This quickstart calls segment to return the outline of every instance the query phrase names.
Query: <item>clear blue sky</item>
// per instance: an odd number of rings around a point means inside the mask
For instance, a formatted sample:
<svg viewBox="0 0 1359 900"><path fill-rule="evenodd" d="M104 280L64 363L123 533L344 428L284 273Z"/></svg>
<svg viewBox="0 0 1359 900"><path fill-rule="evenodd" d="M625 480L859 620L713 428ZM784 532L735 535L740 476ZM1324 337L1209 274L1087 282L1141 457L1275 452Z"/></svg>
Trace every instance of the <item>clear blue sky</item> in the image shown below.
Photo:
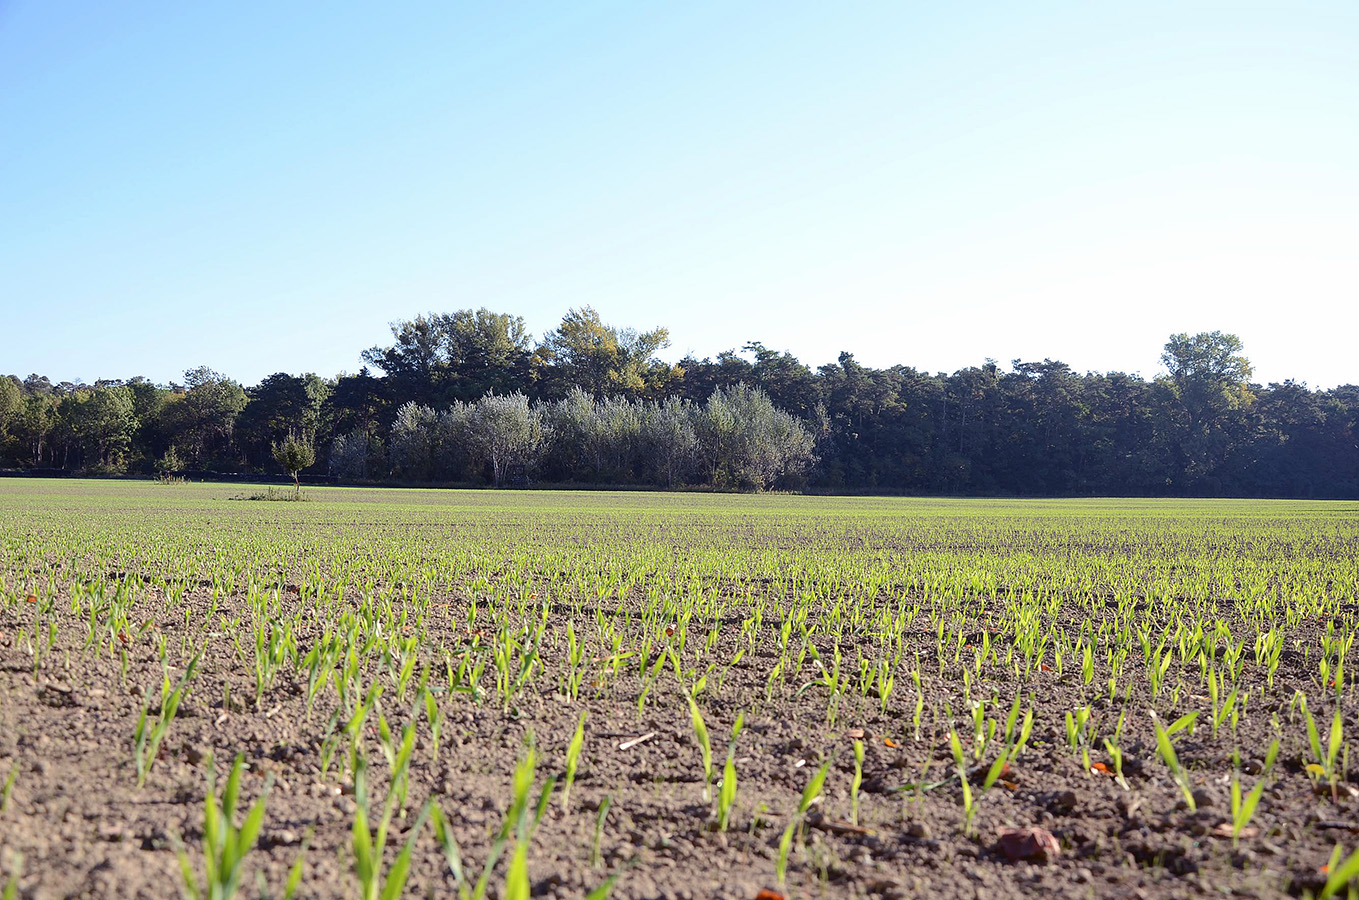
<svg viewBox="0 0 1359 900"><path fill-rule="evenodd" d="M670 357L713 354L755 339L819 366L849 349L864 363L950 371L991 358L1062 359L1077 368L1157 373L1159 351L1170 332L1220 329L1240 334L1263 382L1293 377L1322 388L1359 379L1359 2L799 3L118 3L0 0L0 371L65 379L146 375L163 383L202 363L250 384L275 371L355 372L363 348L388 341L387 323L422 311L484 306L523 315L539 336L570 307L591 304L613 325L671 328Z"/></svg>

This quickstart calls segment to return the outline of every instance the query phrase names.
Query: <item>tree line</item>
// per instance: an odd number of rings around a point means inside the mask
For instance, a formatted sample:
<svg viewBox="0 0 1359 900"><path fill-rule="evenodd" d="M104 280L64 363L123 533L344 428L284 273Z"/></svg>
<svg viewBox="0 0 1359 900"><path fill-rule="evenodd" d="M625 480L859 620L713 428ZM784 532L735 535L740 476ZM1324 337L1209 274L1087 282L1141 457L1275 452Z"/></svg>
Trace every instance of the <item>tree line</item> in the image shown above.
<svg viewBox="0 0 1359 900"><path fill-rule="evenodd" d="M592 308L569 311L557 328L535 342L521 318L482 309L419 316L392 325L392 343L363 351L364 368L335 378L277 373L248 388L206 367L186 371L183 383L157 385L145 379L54 384L40 375L0 377L0 466L97 474L202 471L261 473L281 471L275 452L288 441L316 450L308 472L354 481L619 484L987 495L1074 495L1359 497L1359 385L1318 392L1294 381L1259 385L1237 337L1219 332L1172 335L1161 356L1166 372L1151 379L1124 373L1076 372L1061 361L1013 361L1007 371L992 360L948 374L860 365L850 353L816 369L756 342L707 358L665 363L656 355L670 343L665 328L640 331L608 325Z"/></svg>

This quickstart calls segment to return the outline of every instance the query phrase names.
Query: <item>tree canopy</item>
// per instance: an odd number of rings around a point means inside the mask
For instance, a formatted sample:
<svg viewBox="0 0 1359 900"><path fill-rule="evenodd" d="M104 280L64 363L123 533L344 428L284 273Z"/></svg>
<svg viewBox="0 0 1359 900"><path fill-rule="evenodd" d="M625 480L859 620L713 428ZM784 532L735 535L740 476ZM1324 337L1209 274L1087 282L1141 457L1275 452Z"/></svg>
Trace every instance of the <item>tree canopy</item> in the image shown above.
<svg viewBox="0 0 1359 900"><path fill-rule="evenodd" d="M872 369L849 352L815 369L756 340L708 358L667 363L657 355L670 344L667 329L615 327L586 306L568 311L557 327L535 342L521 317L482 309L422 314L392 325L392 344L364 350L365 369L333 378L279 372L248 388L206 367L186 371L183 384L156 385L142 379L85 384L55 383L43 375L0 377L0 465L94 472L154 472L173 465L226 472L276 472L285 467L272 450L290 438L313 440L316 459L302 468L353 480L417 482L513 481L525 477L543 482L805 488L832 491L1021 495L1197 495L1359 497L1359 385L1319 392L1297 382L1258 385L1239 337L1219 331L1170 335L1161 355L1166 372L1150 379L1119 372L1076 372L1059 360L1013 360L1007 369L991 360L950 373L930 373L905 365Z"/></svg>

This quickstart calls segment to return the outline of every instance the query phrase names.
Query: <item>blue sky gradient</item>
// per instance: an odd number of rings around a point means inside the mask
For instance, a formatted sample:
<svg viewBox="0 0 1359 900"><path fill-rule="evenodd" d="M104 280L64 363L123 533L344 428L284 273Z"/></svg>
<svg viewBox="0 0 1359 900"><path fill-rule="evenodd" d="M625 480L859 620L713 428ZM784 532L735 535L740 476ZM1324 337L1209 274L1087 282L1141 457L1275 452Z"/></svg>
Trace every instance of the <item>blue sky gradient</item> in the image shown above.
<svg viewBox="0 0 1359 900"><path fill-rule="evenodd" d="M484 306L523 315L539 336L572 307L591 304L613 325L671 328L670 360L760 341L818 366L849 349L864 363L950 371L991 359L1062 359L1077 368L1157 373L1160 348L1171 332L1222 329L1240 334L1262 382L1296 378L1319 388L1359 381L1359 3L893 3L263 4L0 2L0 314L7 325L0 372L89 380L143 374L164 383L203 363L250 384L275 371L355 372L362 349L388 340L387 323L422 311Z"/></svg>

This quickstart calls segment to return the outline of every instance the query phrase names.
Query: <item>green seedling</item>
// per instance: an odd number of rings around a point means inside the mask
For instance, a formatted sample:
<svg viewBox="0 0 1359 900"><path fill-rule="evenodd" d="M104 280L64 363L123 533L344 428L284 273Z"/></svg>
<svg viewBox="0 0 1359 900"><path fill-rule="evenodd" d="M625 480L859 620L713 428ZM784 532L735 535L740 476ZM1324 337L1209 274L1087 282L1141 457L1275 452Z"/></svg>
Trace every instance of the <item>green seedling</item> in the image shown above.
<svg viewBox="0 0 1359 900"><path fill-rule="evenodd" d="M404 809L406 796L409 784L409 768L415 745L415 722L413 716L403 729L399 741L395 736L384 716L379 713L378 722L379 745L389 768L391 789L396 794L398 811Z"/></svg>
<svg viewBox="0 0 1359 900"><path fill-rule="evenodd" d="M703 792L703 799L705 803L710 801L713 770L713 760L708 731L701 713L692 694L686 694L691 716L692 727L701 755L704 779Z"/></svg>
<svg viewBox="0 0 1359 900"><path fill-rule="evenodd" d="M964 818L963 829L965 834L970 834L972 820L975 813L975 805L973 799L964 752L955 729L950 728L949 733L950 749L954 759L957 776L960 781L964 811Z"/></svg>
<svg viewBox="0 0 1359 900"><path fill-rule="evenodd" d="M1319 895L1320 900L1335 896L1338 892L1350 886L1359 876L1359 848L1354 851L1342 861L1343 851L1338 843L1332 851L1326 870L1328 877ZM1352 889L1349 892L1352 897L1354 893Z"/></svg>
<svg viewBox="0 0 1359 900"><path fill-rule="evenodd" d="M587 711L582 711L577 727L567 747L563 789L560 804L563 811L568 809L570 793L575 779L584 740L584 729L587 715Z"/></svg>
<svg viewBox="0 0 1359 900"><path fill-rule="evenodd" d="M436 838L442 848L460 900L485 900L495 868L507 848L511 848L511 859L508 865L502 897L528 897L527 849L533 833L546 811L556 779L547 780L535 806L531 809L529 802L535 778L537 754L531 741L524 757L516 767L512 782L511 801L478 878L474 883L469 881L460 848L441 809L435 803L428 806Z"/></svg>
<svg viewBox="0 0 1359 900"><path fill-rule="evenodd" d="M154 720L150 720L148 707L143 707L134 735L134 763L137 774L137 787L143 787L147 777L157 758L161 743L183 700L196 673L200 656L195 656L190 662L184 674L175 687L171 688L167 673L163 682L159 709Z"/></svg>
<svg viewBox="0 0 1359 900"><path fill-rule="evenodd" d="M612 804L611 796L606 795L601 802L595 820L589 859L589 864L594 868L598 868L601 860L600 854L603 828Z"/></svg>
<svg viewBox="0 0 1359 900"><path fill-rule="evenodd" d="M437 701L432 691L425 689L423 693L423 702L427 721L430 727L432 744L431 751L431 762L437 764L438 760L442 725L445 715L440 709Z"/></svg>
<svg viewBox="0 0 1359 900"><path fill-rule="evenodd" d="M1240 836L1253 817L1262 795L1265 783L1262 777L1243 798L1239 774L1234 771L1231 787L1231 794L1232 836L1234 846L1238 845Z"/></svg>
<svg viewBox="0 0 1359 900"><path fill-rule="evenodd" d="M828 758L813 776L804 789L796 814L785 830L780 840L776 862L776 877L781 886L786 883L787 862L795 834L803 822L808 811L820 796L833 759Z"/></svg>
<svg viewBox="0 0 1359 900"><path fill-rule="evenodd" d="M1314 778L1326 780L1330 788L1333 802L1338 802L1338 793L1341 776L1340 756L1343 744L1343 721L1341 711L1337 705L1332 721L1326 746L1323 750L1318 730L1307 704L1305 695L1298 693L1299 706L1306 725L1309 743L1315 762L1307 766L1307 770Z"/></svg>
<svg viewBox="0 0 1359 900"><path fill-rule="evenodd" d="M737 787L737 776L734 763L736 744L744 723L744 712L738 714L733 730L724 766L718 801L719 809L718 827L720 831L726 832L730 819L730 814L735 802Z"/></svg>
<svg viewBox="0 0 1359 900"><path fill-rule="evenodd" d="M608 876L605 880L585 895L585 900L608 900L615 885L621 876L636 865L638 861L635 857L625 864L622 868Z"/></svg>
<svg viewBox="0 0 1359 900"><path fill-rule="evenodd" d="M6 880L5 887L2 893L0 893L0 900L19 900L19 880L22 868L22 857L16 854L9 877Z"/></svg>
<svg viewBox="0 0 1359 900"><path fill-rule="evenodd" d="M1158 752L1164 762L1171 772L1172 776L1179 787L1186 805L1191 812L1196 810L1196 803L1188 773L1181 765L1170 737L1174 732L1174 726L1170 729L1163 727L1153 712L1153 721L1156 737Z"/></svg>
<svg viewBox="0 0 1359 900"><path fill-rule="evenodd" d="M2 787L0 787L0 814L7 812L20 770L20 762L16 759L12 761L10 770Z"/></svg>
<svg viewBox="0 0 1359 900"><path fill-rule="evenodd" d="M312 835L311 830L309 829L296 858L285 881L284 888L280 900L292 900L299 890L304 873L305 859ZM260 896L266 896L262 890Z"/></svg>
<svg viewBox="0 0 1359 900"><path fill-rule="evenodd" d="M1113 766L1113 770L1116 783L1125 790L1131 790L1123 772L1123 753L1121 747L1116 743L1115 739L1105 738L1103 744Z"/></svg>
<svg viewBox="0 0 1359 900"><path fill-rule="evenodd" d="M177 855L184 883L189 894L196 900L231 900L238 892L242 865L247 854L253 849L262 826L271 779L266 782L265 790L247 812L239 827L235 822L244 762L243 755L237 754L220 799L216 794L214 765L210 756L207 762L208 789L205 804L202 849L206 883L200 888L188 855L182 845L177 846Z"/></svg>
<svg viewBox="0 0 1359 900"><path fill-rule="evenodd" d="M865 754L864 742L856 738L853 742L853 751L855 766L854 773L851 783L851 810L850 823L858 826L859 810L859 793L863 778L863 766Z"/></svg>
<svg viewBox="0 0 1359 900"><path fill-rule="evenodd" d="M410 836L391 867L383 874L382 865L390 824L396 807L395 792L390 792L375 832L370 824L370 800L368 786L366 760L360 757L354 773L356 811L351 831L351 844L361 900L396 900L403 892L408 879L415 842L419 832L432 806L427 802L410 831Z"/></svg>

